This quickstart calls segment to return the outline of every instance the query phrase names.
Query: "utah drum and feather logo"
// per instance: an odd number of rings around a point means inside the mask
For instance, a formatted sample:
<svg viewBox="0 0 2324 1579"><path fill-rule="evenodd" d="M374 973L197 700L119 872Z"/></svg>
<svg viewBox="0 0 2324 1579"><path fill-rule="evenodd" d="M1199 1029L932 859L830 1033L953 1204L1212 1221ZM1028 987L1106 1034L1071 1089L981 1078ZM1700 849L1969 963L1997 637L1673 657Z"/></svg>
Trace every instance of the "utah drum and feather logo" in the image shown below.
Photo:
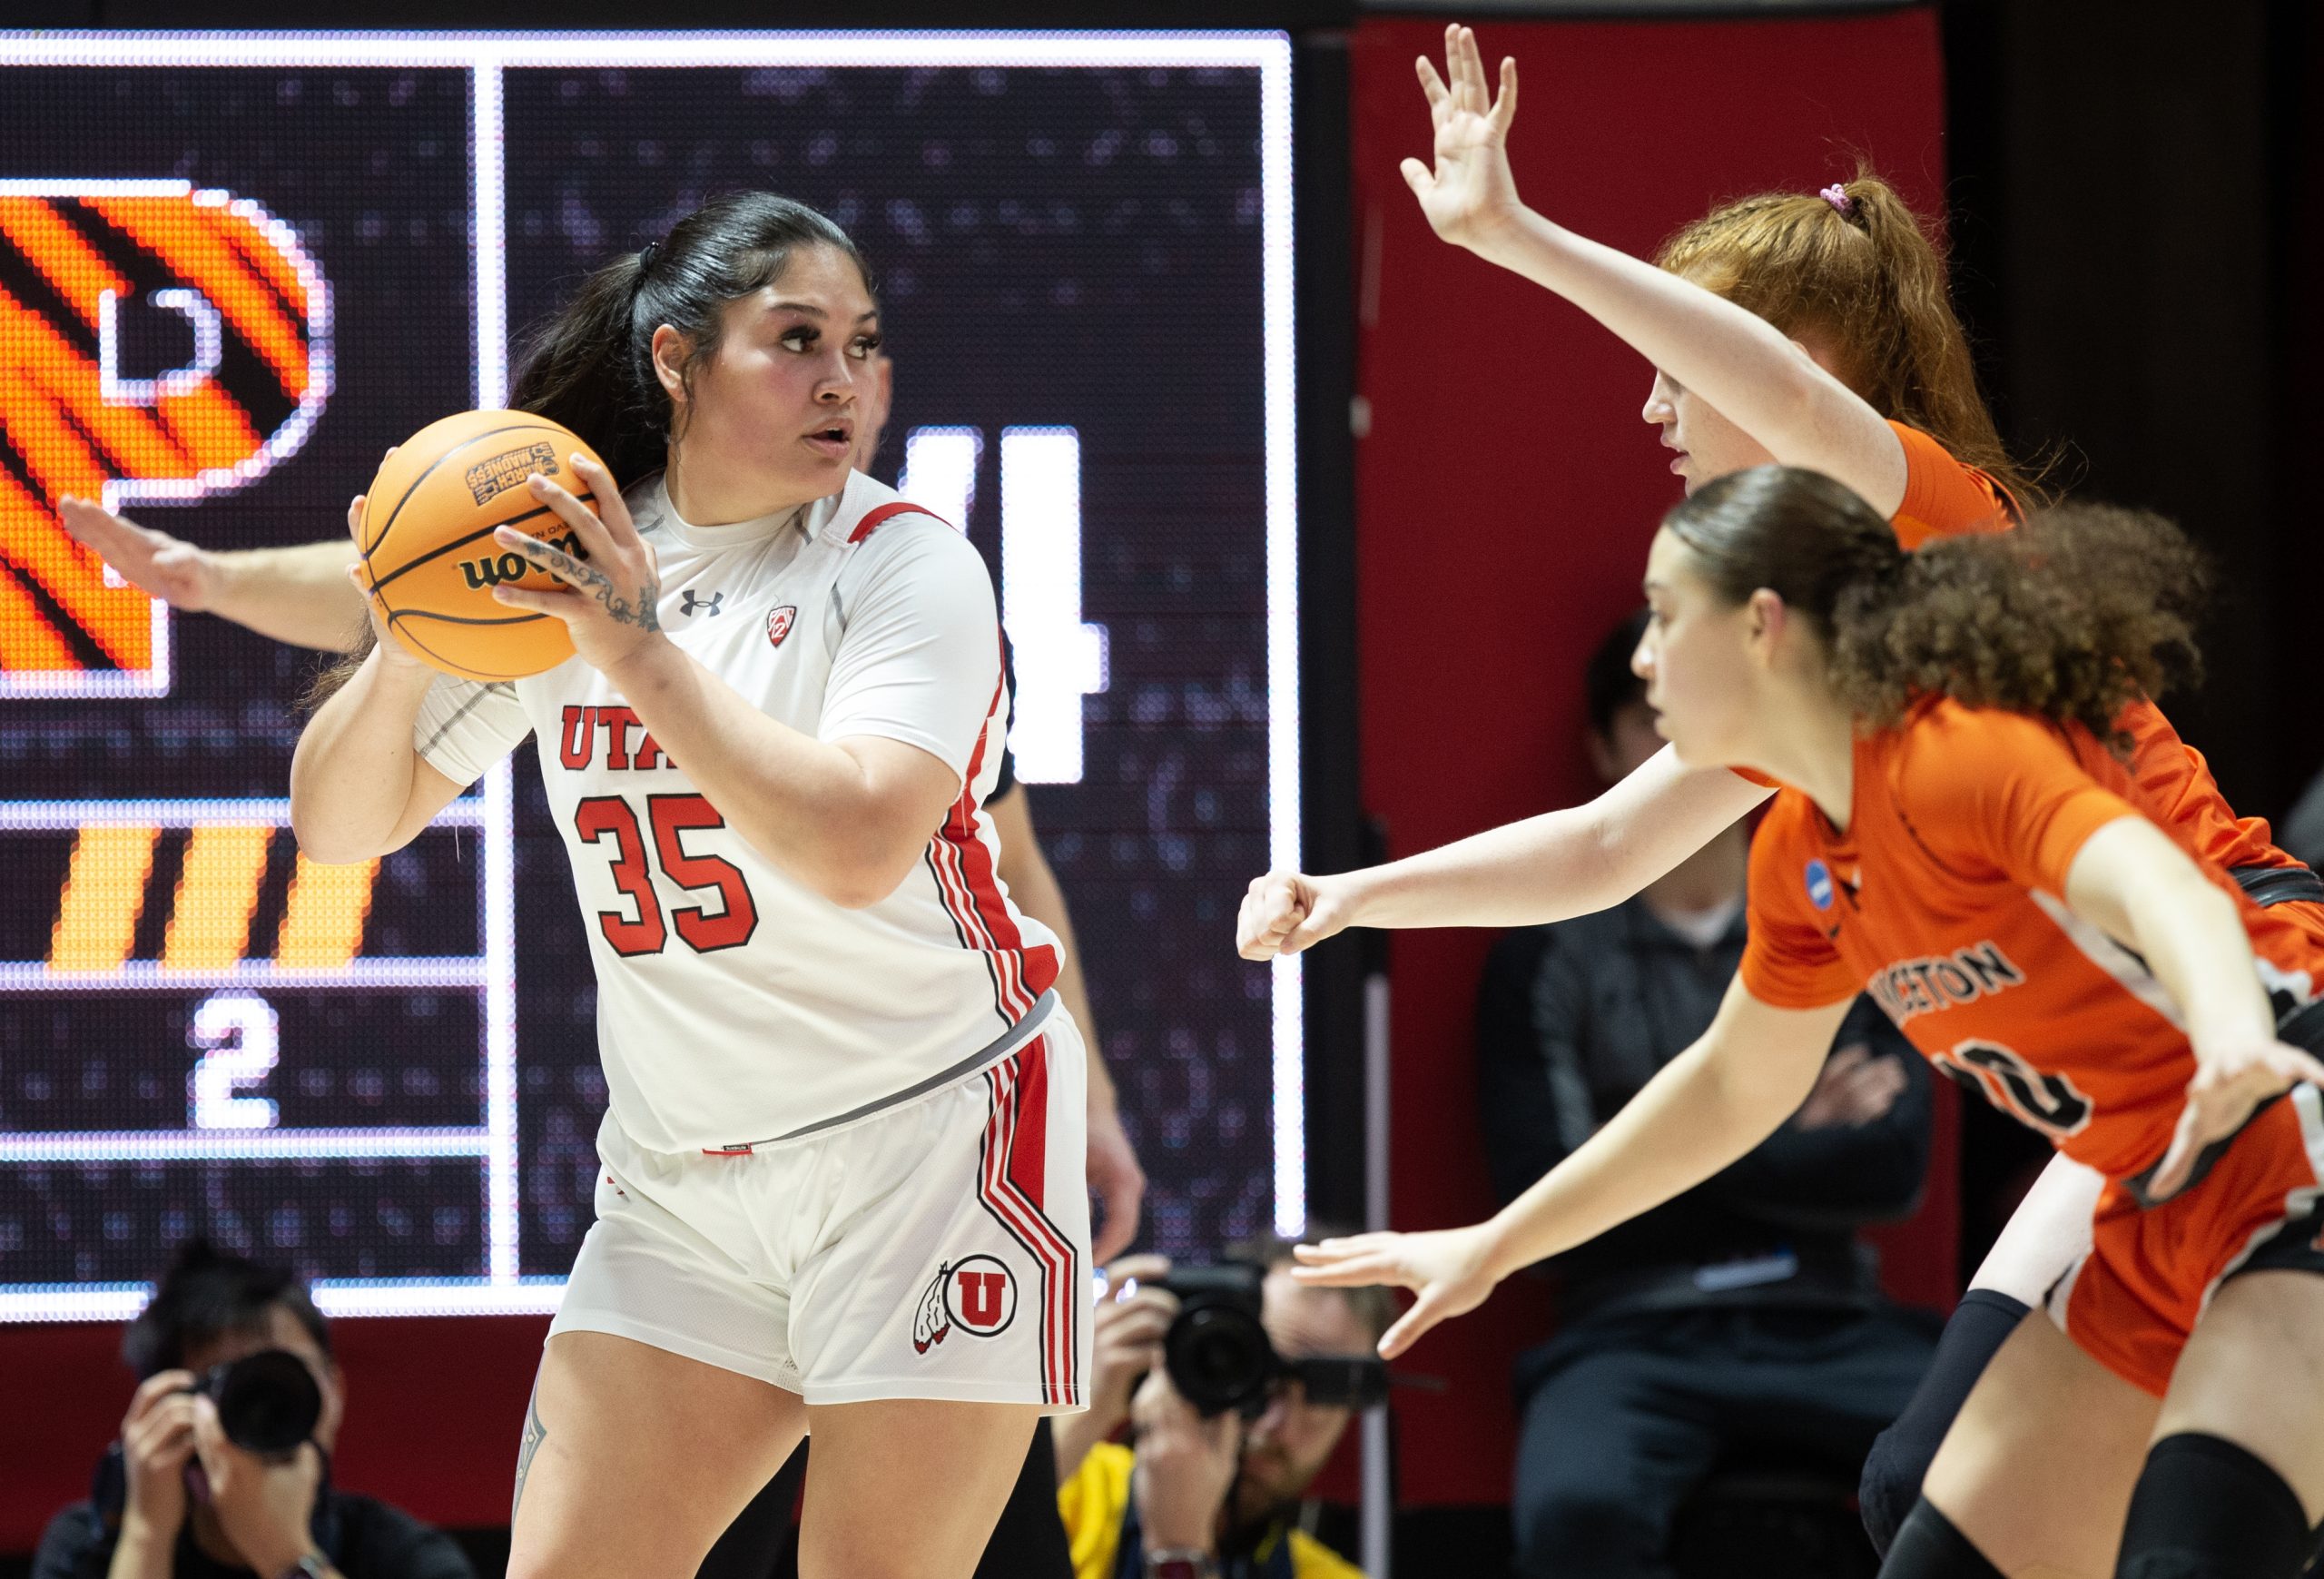
<svg viewBox="0 0 2324 1579"><path fill-rule="evenodd" d="M975 1337L992 1337L1008 1328L1017 1310L1017 1281L1004 1263L990 1255L974 1255L955 1263L940 1264L939 1270L919 1303L914 1323L913 1347L921 1354L942 1343L955 1326Z"/></svg>

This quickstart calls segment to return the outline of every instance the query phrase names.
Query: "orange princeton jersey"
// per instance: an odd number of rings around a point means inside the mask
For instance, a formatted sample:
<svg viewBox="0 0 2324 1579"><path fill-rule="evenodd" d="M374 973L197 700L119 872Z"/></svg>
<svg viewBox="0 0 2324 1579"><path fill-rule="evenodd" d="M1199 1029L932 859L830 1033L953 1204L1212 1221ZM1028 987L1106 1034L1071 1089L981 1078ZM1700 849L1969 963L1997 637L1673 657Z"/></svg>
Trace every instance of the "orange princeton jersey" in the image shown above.
<svg viewBox="0 0 2324 1579"><path fill-rule="evenodd" d="M1801 791L1785 788L1756 835L1751 857L1749 941L1739 974L1752 995L1779 1008L1819 1007L1868 991L1931 1061L1970 1081L2076 1159L2117 1179L2152 1166L2167 1147L2195 1065L2173 1003L2139 959L2064 906L2066 872L2083 844L2101 825L2150 810L2142 788L2088 733L2016 714L1925 703L1902 725L1856 742L1851 825L1839 831ZM2324 974L2324 948L2289 915L2250 905L2211 862L2206 868L2238 902L2267 987L2302 1002L2313 997L2312 972Z"/></svg>
<svg viewBox="0 0 2324 1579"><path fill-rule="evenodd" d="M2131 741L2130 771L2143 795L2144 810L2181 834L2201 855L2222 867L2292 867L2300 864L2272 844L2270 827L2263 818L2238 818L2219 790L2201 755L2185 744L2155 704L2143 699L2128 706L2116 722ZM1899 540L1909 550L1938 538L2006 529L2016 522L2018 509L2007 493L1989 475L1957 459L1932 437L1893 419L1889 424L1902 444L1907 462L1906 495L1891 519Z"/></svg>

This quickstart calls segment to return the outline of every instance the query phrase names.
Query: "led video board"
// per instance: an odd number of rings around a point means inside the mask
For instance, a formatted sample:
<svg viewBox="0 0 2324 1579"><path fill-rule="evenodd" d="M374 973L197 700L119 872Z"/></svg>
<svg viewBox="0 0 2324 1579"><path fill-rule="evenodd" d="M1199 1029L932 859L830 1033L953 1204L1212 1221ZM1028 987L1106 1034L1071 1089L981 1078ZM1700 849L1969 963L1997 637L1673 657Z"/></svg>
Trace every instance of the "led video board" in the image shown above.
<svg viewBox="0 0 2324 1579"><path fill-rule="evenodd" d="M105 1318L133 1311L172 1243L199 1232L299 1266L334 1314L549 1309L587 1220L598 1111L593 982L565 860L528 751L493 773L403 851L366 866L318 866L296 851L282 797L315 656L147 597L63 533L55 500L80 493L209 549L295 545L330 534L387 446L438 415L505 402L512 350L586 271L722 191L761 186L814 203L849 228L878 270L898 395L878 470L966 530L993 567L1019 666L1013 745L1050 859L1074 904L1100 1028L1151 1182L1148 1239L1181 1255L1305 1212L1299 964L1245 967L1231 952L1232 909L1249 873L1299 853L1289 46L1275 35L0 35L0 1319Z"/></svg>

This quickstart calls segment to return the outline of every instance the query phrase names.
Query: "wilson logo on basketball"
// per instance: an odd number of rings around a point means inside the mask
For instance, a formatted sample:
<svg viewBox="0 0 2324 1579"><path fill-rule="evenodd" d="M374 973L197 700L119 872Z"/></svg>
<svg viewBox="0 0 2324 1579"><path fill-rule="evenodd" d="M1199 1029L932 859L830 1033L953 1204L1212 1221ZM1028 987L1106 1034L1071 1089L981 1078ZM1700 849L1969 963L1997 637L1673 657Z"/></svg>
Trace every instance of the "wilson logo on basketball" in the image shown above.
<svg viewBox="0 0 2324 1579"><path fill-rule="evenodd" d="M973 1337L994 1337L1009 1326L1017 1310L1017 1284L1006 1265L992 1256L978 1255L941 1266L921 1300L915 1318L913 1343L916 1353L925 1354L932 1347L942 1343L955 1326Z"/></svg>
<svg viewBox="0 0 2324 1579"><path fill-rule="evenodd" d="M458 562L467 586L473 589L487 589L507 582L516 582L532 569L531 563L521 552L509 552ZM569 532L560 538L542 539L547 545L585 560L589 557L576 534Z"/></svg>
<svg viewBox="0 0 2324 1579"><path fill-rule="evenodd" d="M783 606L770 611L767 619L767 635L772 646L780 646L792 629L797 612L796 606Z"/></svg>
<svg viewBox="0 0 2324 1579"><path fill-rule="evenodd" d="M559 470L553 446L544 440L500 454L466 469L464 479L479 506L499 494L521 484L536 470L545 476L557 474Z"/></svg>

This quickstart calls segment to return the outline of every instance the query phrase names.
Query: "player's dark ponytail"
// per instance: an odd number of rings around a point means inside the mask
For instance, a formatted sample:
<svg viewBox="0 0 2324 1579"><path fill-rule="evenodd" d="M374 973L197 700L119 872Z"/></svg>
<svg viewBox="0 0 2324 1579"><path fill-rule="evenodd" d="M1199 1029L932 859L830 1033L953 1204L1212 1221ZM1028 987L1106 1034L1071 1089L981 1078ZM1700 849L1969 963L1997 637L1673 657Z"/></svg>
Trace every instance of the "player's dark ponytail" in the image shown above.
<svg viewBox="0 0 2324 1579"><path fill-rule="evenodd" d="M1808 619L1827 646L1830 684L1861 720L1874 728L1896 724L1916 700L1933 696L2082 724L2106 739L2127 702L2196 681L2201 666L2193 632L2210 577L2205 556L2167 520L2148 513L2102 505L2065 504L2037 512L2017 531L1951 538L1907 553L1896 542L1890 524L1853 491L1820 472L1767 465L1714 480L1670 511L1663 524L1694 552L1697 568L1728 601L1740 604L1765 587Z"/></svg>
<svg viewBox="0 0 2324 1579"><path fill-rule="evenodd" d="M770 193L747 191L714 198L677 222L665 238L638 252L622 254L590 275L566 306L531 334L511 389L510 405L555 419L577 433L603 458L622 486L663 467L676 421L672 401L654 374L650 346L657 327L667 323L685 337L690 350L683 377L690 391L694 372L715 354L729 304L777 281L799 247L834 246L852 259L871 292L872 274L856 245L834 222L807 205Z"/></svg>

